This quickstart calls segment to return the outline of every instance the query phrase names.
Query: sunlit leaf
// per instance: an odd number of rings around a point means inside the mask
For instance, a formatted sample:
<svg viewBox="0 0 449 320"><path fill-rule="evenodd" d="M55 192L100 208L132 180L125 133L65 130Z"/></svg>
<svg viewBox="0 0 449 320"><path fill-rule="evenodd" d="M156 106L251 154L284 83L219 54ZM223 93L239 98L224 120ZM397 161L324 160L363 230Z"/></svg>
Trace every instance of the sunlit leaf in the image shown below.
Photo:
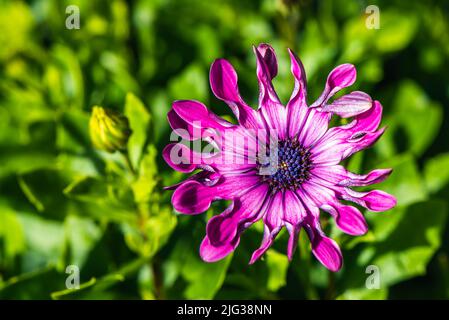
<svg viewBox="0 0 449 320"><path fill-rule="evenodd" d="M126 101L124 111L125 115L128 117L130 125L132 132L131 136L128 142L128 150L130 157L132 165L136 168L138 167L147 141L150 137L149 125L151 118L149 113L141 101L137 97L130 93L126 97Z"/></svg>
<svg viewBox="0 0 449 320"><path fill-rule="evenodd" d="M0 243L3 245L0 245L0 257L2 257L0 265L3 263L6 265L10 265L13 263L13 259L18 255L24 252L26 245L24 231L23 227L20 221L14 212L7 206L0 203Z"/></svg>
<svg viewBox="0 0 449 320"><path fill-rule="evenodd" d="M393 103L393 117L388 118L390 127L399 143L404 145L400 146L418 155L425 151L437 134L442 122L442 111L440 105L430 100L419 86L413 82L409 81L405 81L400 84Z"/></svg>
<svg viewBox="0 0 449 320"><path fill-rule="evenodd" d="M424 182L414 157L408 153L391 159L380 164L379 167L384 168L392 168L393 172L387 180L377 186L378 188L390 193L396 197L398 206L404 206L427 199L427 191L425 187Z"/></svg>
<svg viewBox="0 0 449 320"><path fill-rule="evenodd" d="M424 169L424 173L427 187L430 192L435 192L444 187L449 183L449 153L445 153L437 156L427 161Z"/></svg>
<svg viewBox="0 0 449 320"><path fill-rule="evenodd" d="M272 291L276 291L280 288L286 284L286 275L289 263L287 256L284 254L279 253L272 249L267 251L266 256L267 265L269 270L269 274L268 279L267 288Z"/></svg>

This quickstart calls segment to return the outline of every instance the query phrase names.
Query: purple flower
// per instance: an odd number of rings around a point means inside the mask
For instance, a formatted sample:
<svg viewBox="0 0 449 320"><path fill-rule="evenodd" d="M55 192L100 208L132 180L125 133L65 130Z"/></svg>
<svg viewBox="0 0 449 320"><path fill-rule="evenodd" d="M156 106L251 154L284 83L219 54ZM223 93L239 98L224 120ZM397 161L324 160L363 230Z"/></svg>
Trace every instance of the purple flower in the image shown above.
<svg viewBox="0 0 449 320"><path fill-rule="evenodd" d="M308 106L306 101L307 91L305 71L300 59L290 50L291 70L296 82L290 99L285 108L281 103L273 87L272 80L277 74L277 60L273 48L265 43L253 49L257 59L257 74L260 90L258 110L254 110L245 103L239 94L236 71L228 61L221 59L215 60L210 69L210 85L215 96L229 105L238 120L238 124L233 124L215 115L198 101L175 101L167 119L174 131L186 141L194 141L201 138L214 147L217 152L198 152L181 143L170 143L163 151L164 158L171 167L180 172L188 173L199 170L185 181L168 188L175 190L172 197L173 206L179 212L185 214L197 214L206 211L214 200L231 200L231 205L222 213L211 218L207 224L206 235L200 247L200 254L203 260L211 262L223 259L238 246L241 233L257 221L262 220L264 224L264 233L261 245L252 255L250 263L254 263L272 244L281 229L285 226L289 234L287 254L290 261L297 245L299 230L304 229L310 240L313 253L322 264L332 271L338 271L342 265L342 254L336 242L326 236L320 226L320 209L328 213L333 217L338 228L349 235L361 235L367 232L366 220L357 208L340 202L340 200L349 201L373 211L386 211L397 205L394 197L380 190L362 192L354 191L351 187L365 186L381 182L390 175L392 169L376 169L365 175L358 175L348 171L339 163L353 154L372 145L383 133L385 128L378 129L381 120L382 106L378 101L373 101L365 92L355 91L331 101L332 95L356 82L356 70L352 64L342 64L330 72L323 93L314 103ZM354 118L348 124L329 128L329 123L333 114L346 118ZM270 147L274 140L275 148Z"/></svg>

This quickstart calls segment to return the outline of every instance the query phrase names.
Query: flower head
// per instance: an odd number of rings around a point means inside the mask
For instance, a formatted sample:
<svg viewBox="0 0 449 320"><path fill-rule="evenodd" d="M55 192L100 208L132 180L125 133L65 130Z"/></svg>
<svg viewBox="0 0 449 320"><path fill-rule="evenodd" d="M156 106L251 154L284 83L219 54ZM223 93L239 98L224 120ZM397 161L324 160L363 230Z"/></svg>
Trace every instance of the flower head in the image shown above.
<svg viewBox="0 0 449 320"><path fill-rule="evenodd" d="M348 171L339 163L353 154L372 145L384 133L384 128L378 129L381 120L382 106L378 101L374 101L365 92L355 91L330 101L334 94L356 82L356 69L350 64L340 65L331 71L321 96L311 105L307 105L307 88L304 68L298 57L290 50L291 71L295 80L295 85L287 106L282 105L273 87L272 80L277 75L277 60L273 47L262 43L254 51L257 62L257 74L260 90L258 110L254 110L245 103L239 94L236 72L230 63L223 59L215 60L210 69L210 85L215 96L229 105L238 120L238 124L233 124L215 115L198 101L175 101L168 115L168 121L175 132L185 140L194 142L201 138L210 144L209 152L194 150L182 143L171 143L163 151L164 160L174 169L186 173L198 171L183 182L169 188L175 190L172 197L173 206L179 212L185 214L197 214L206 211L214 200L231 200L231 205L222 213L211 218L207 224L206 235L200 247L200 254L203 260L210 262L224 258L238 246L242 232L256 222L262 220L264 224L264 234L260 247L254 251L250 263L254 262L265 253L283 227L287 229L289 236L287 255L291 259L297 245L299 232L302 228L309 237L313 253L322 264L332 271L338 271L342 265L342 254L337 243L325 235L320 226L320 212L325 211L333 217L338 228L349 235L361 235L367 232L367 223L358 208L339 202L345 200L374 211L385 211L395 206L396 199L383 191L375 190L363 192L354 191L352 187L371 185L382 181L390 175L392 169L376 169L362 176ZM348 124L330 128L329 123L333 115L353 119Z"/></svg>
<svg viewBox="0 0 449 320"><path fill-rule="evenodd" d="M111 153L126 149L127 143L131 132L128 120L125 116L115 111L98 106L93 106L92 112L89 124L90 135L93 145L97 148Z"/></svg>

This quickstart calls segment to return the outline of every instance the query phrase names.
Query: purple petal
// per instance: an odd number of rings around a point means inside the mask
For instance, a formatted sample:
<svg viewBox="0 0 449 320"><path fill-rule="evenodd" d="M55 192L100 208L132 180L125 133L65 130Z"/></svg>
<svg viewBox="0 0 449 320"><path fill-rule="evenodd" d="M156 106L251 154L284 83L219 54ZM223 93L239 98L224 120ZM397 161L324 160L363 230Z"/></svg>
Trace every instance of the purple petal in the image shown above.
<svg viewBox="0 0 449 320"><path fill-rule="evenodd" d="M281 104L272 84L272 75L270 69L267 65L265 60L260 51L259 48L253 47L253 50L256 56L257 66L257 76L259 81L260 97L259 105L260 107L264 105L266 101L270 100L276 103Z"/></svg>
<svg viewBox="0 0 449 320"><path fill-rule="evenodd" d="M361 140L367 134L365 133L373 132L377 129L380 123L382 114L382 106L378 101L374 101L373 106L367 111L356 116L352 122L346 125L330 128L315 145L313 154L318 154L323 150L335 147L345 150L346 146L341 145L349 139L355 141L357 137Z"/></svg>
<svg viewBox="0 0 449 320"><path fill-rule="evenodd" d="M321 202L325 203L330 200L324 199L318 202L316 198L312 198L306 189L313 191L313 189L303 183L296 191L299 199L303 202L304 208L308 214L304 217L306 221L302 224L306 223L310 224L312 220L314 223L319 220L320 212L319 208L321 204L317 205L317 203L321 203ZM329 199L333 199L332 195Z"/></svg>
<svg viewBox="0 0 449 320"><path fill-rule="evenodd" d="M236 237L238 221L237 219L233 219L234 203L232 203L222 214L212 217L207 224L207 235L203 240L200 247L200 255L203 260L207 262L214 262L222 259L232 252L239 243L239 237Z"/></svg>
<svg viewBox="0 0 449 320"><path fill-rule="evenodd" d="M246 156L236 153L236 150L226 150L224 147L221 152L213 153L202 153L191 150L189 147L181 143L171 143L164 148L162 155L167 164L177 171L185 173L189 173L197 169L203 169L209 171L218 171L224 174L240 173L248 172L248 171L257 167L255 159L250 159L250 155L249 152ZM253 154L256 155L255 151Z"/></svg>
<svg viewBox="0 0 449 320"><path fill-rule="evenodd" d="M252 130L248 130L242 127L236 127L238 128L229 129L222 135L218 137L217 141L213 141L216 143L218 149L223 153L223 157L228 156L230 157L224 159L227 164L235 158L237 157L245 159L250 164L256 164L257 157L258 145L263 142L262 137ZM243 164L240 161L239 164Z"/></svg>
<svg viewBox="0 0 449 320"><path fill-rule="evenodd" d="M299 134L299 140L304 147L311 147L320 139L325 135L332 115L330 113L322 112L314 109L310 109L306 120Z"/></svg>
<svg viewBox="0 0 449 320"><path fill-rule="evenodd" d="M267 65L266 62L259 49L254 47L254 52L256 56L257 64L257 75L259 82L260 93L259 102L260 111L267 124L268 128L276 131L280 139L284 139L286 135L287 125L287 115L285 107L281 104L272 84L272 75L270 69Z"/></svg>
<svg viewBox="0 0 449 320"><path fill-rule="evenodd" d="M310 208L310 202L313 203L313 206L320 208L322 205L333 202L336 198L335 192L331 189L325 186L316 183L311 179L302 184L301 188L303 197L310 199L309 203L306 203L306 206Z"/></svg>
<svg viewBox="0 0 449 320"><path fill-rule="evenodd" d="M308 115L309 109L306 103L307 90L306 81L306 75L302 63L298 57L289 48L289 52L291 61L291 72L295 79L295 85L290 99L287 105L288 131L289 138L294 138L300 131L304 124L306 120Z"/></svg>
<svg viewBox="0 0 449 320"><path fill-rule="evenodd" d="M347 179L341 180L338 184L341 186L365 186L379 183L385 180L392 173L392 169L376 169L365 175L358 175L348 171L347 174Z"/></svg>
<svg viewBox="0 0 449 320"><path fill-rule="evenodd" d="M321 230L319 220L320 213L317 204L325 201L328 203L334 201L334 197L330 194L326 195L327 188L318 186L310 183L306 187L302 187L296 191L304 202L304 204L309 212L304 223L304 227L311 241L312 251L318 260L325 266L332 271L338 271L342 265L342 257L341 252L337 244L332 240L326 237ZM320 188L323 194L320 194Z"/></svg>
<svg viewBox="0 0 449 320"><path fill-rule="evenodd" d="M202 183L196 180L189 180L179 185L173 194L172 199L172 203L174 207L178 212L186 214L197 214L206 211L210 206L212 201L221 200L230 200L240 196L260 183L260 178L252 172L249 172L244 174L238 173L231 175L228 174L220 176L220 180L215 182L214 185Z"/></svg>
<svg viewBox="0 0 449 320"><path fill-rule="evenodd" d="M216 261L222 259L234 250L239 243L240 235L243 231L260 218L265 209L266 198L268 189L266 185L263 184L246 193L234 201L232 206L231 206L221 214L210 219L207 226L207 234L202 243L200 249L200 254L203 260L210 262Z"/></svg>
<svg viewBox="0 0 449 320"><path fill-rule="evenodd" d="M205 128L224 129L234 127L234 125L221 118L217 116L213 113L209 111L205 105L197 101L191 100L178 100L173 103L172 108L178 115L181 118L189 124L195 126L198 121L201 127Z"/></svg>
<svg viewBox="0 0 449 320"><path fill-rule="evenodd" d="M295 192L288 190L286 190L284 194L284 210L283 208L284 215L283 220L295 226L297 226L302 223L304 219L307 214L306 210Z"/></svg>
<svg viewBox="0 0 449 320"><path fill-rule="evenodd" d="M241 101L238 86L238 77L236 72L231 63L224 59L216 59L212 64L210 70L210 82L211 88L215 96L219 99L226 101L230 101L234 102Z"/></svg>
<svg viewBox="0 0 449 320"><path fill-rule="evenodd" d="M265 226L264 227L264 234L262 242L260 247L256 250L254 252L249 263L252 264L256 261L269 249L278 233L279 233L283 225L282 217L285 216L284 211L283 195L282 192L277 192L272 198L272 200L267 209L264 219Z"/></svg>
<svg viewBox="0 0 449 320"><path fill-rule="evenodd" d="M287 115L286 108L280 104L275 103L270 100L265 102L261 107L260 111L267 124L270 134L275 134L281 140L285 139L287 132Z"/></svg>
<svg viewBox="0 0 449 320"><path fill-rule="evenodd" d="M213 62L210 71L210 83L212 91L217 98L227 103L232 110L241 125L248 128L262 128L263 125L257 112L247 105L243 100L240 95L238 87L238 79L236 71L228 61L224 59L218 59Z"/></svg>
<svg viewBox="0 0 449 320"><path fill-rule="evenodd" d="M172 196L172 203L175 210L181 213L188 214L198 214L203 212L207 210L210 206L212 201L215 200L215 189L213 188L202 185L199 181L191 180L180 185L175 191Z"/></svg>
<svg viewBox="0 0 449 320"><path fill-rule="evenodd" d="M173 185L163 187L164 190L175 190L181 185L187 182L192 180L197 181L206 186L212 186L216 184L219 180L221 176L220 174L216 172L201 171L197 173L192 175L188 178L185 180L180 182Z"/></svg>
<svg viewBox="0 0 449 320"><path fill-rule="evenodd" d="M357 192L348 188L345 188L341 196L345 200L351 201L360 205L372 211L377 212L381 212L389 210L396 206L397 202L395 197L383 191L379 190L375 190L367 192Z"/></svg>
<svg viewBox="0 0 449 320"><path fill-rule="evenodd" d="M287 249L287 255L290 261L292 258L295 250L297 246L298 237L301 223L303 222L307 214L306 210L295 192L288 190L286 190L284 194L284 217L285 225L289 233L289 239Z"/></svg>
<svg viewBox="0 0 449 320"><path fill-rule="evenodd" d="M173 103L172 107L167 116L170 124L173 130L184 139L192 140L199 139L205 135L205 132L210 132L214 130L220 132L226 129L234 127L234 125L217 116L208 110L204 104L193 100L178 100Z"/></svg>
<svg viewBox="0 0 449 320"><path fill-rule="evenodd" d="M311 171L312 174L320 179L325 181L331 185L346 186L366 186L382 182L392 173L392 169L376 169L372 171L365 175L358 175L346 170L343 166L339 165L333 165L329 166L318 166L314 167Z"/></svg>
<svg viewBox="0 0 449 320"><path fill-rule="evenodd" d="M283 217L285 216L284 211L285 206L284 204L283 193L281 192L277 192L273 197L272 195L272 200L267 210L267 212L263 219L265 224L271 230L283 225Z"/></svg>
<svg viewBox="0 0 449 320"><path fill-rule="evenodd" d="M300 93L304 100L307 94L307 83L305 70L303 65L301 61L291 49L288 49L291 61L291 72L293 75L295 79L295 86L292 95L292 97L298 95L296 94Z"/></svg>
<svg viewBox="0 0 449 320"><path fill-rule="evenodd" d="M200 255L203 261L208 262L215 262L220 260L224 258L232 252L233 252L238 245L241 238L236 238L235 242L228 243L218 246L212 245L209 238L206 236L203 240L200 246Z"/></svg>
<svg viewBox="0 0 449 320"><path fill-rule="evenodd" d="M350 137L347 141L350 145L350 148L343 153L343 159L344 159L355 153L359 151L367 148L374 144L378 139L382 136L386 129L386 126L374 132L362 133L364 132L359 132Z"/></svg>
<svg viewBox="0 0 449 320"><path fill-rule="evenodd" d="M339 182L348 178L348 172L343 166L339 165L316 165L311 170L313 180L316 176L319 180L318 184L319 183L329 185L331 186L338 185Z"/></svg>
<svg viewBox="0 0 449 320"><path fill-rule="evenodd" d="M338 115L343 118L353 117L366 111L370 109L372 105L372 101L370 96L364 92L358 91L354 91L349 94L345 95L338 99L337 99L330 104L326 104L321 110L323 112L327 112L334 113Z"/></svg>
<svg viewBox="0 0 449 320"><path fill-rule="evenodd" d="M331 204L325 205L320 208L330 213L334 218L337 226L344 232L350 235L361 235L365 234L368 230L368 226L365 219L361 213L357 208L350 206L340 204L336 202Z"/></svg>
<svg viewBox="0 0 449 320"><path fill-rule="evenodd" d="M177 135L181 136L183 139L188 140L194 140L202 138L200 132L194 132L193 127L191 126L178 115L177 114L172 108L167 114L167 119L169 123L171 128L175 131Z"/></svg>
<svg viewBox="0 0 449 320"><path fill-rule="evenodd" d="M356 78L356 71L355 67L351 64L342 64L331 71L327 79L326 85L324 90L320 97L310 106L311 108L318 107L325 105L328 100L336 93L342 89L351 85L355 82Z"/></svg>
<svg viewBox="0 0 449 320"><path fill-rule="evenodd" d="M357 122L356 129L362 129L366 131L372 131L376 130L379 126L381 121L383 108L379 101L375 100L373 104L374 104L372 108L357 117Z"/></svg>
<svg viewBox="0 0 449 320"><path fill-rule="evenodd" d="M287 256L290 262L292 260L293 256L298 244L299 233L300 231L300 227L296 227L286 222L285 225L289 233L289 238L287 246Z"/></svg>
<svg viewBox="0 0 449 320"><path fill-rule="evenodd" d="M191 150L186 146L180 143L171 143L166 146L163 150L162 155L167 164L171 167L177 171L185 173L189 173L196 169L198 164L201 162L201 155Z"/></svg>
<svg viewBox="0 0 449 320"><path fill-rule="evenodd" d="M250 260L249 264L254 264L271 246L274 240L281 229L283 227L276 227L275 229L271 230L270 230L268 226L264 225L264 234L263 239L261 245L258 249L254 251Z"/></svg>
<svg viewBox="0 0 449 320"><path fill-rule="evenodd" d="M379 126L381 121L383 108L379 101L375 100L372 107L365 112L356 116L354 120L350 123L339 128L347 130L350 132L359 132L357 131L371 132L375 131Z"/></svg>
<svg viewBox="0 0 449 320"><path fill-rule="evenodd" d="M247 172L237 172L231 174L227 172L224 173L220 182L214 185L215 191L217 196L224 199L233 199L234 197L238 197L244 194L246 191L254 188L261 184L260 178L255 171L249 171Z"/></svg>
<svg viewBox="0 0 449 320"><path fill-rule="evenodd" d="M381 137L385 130L385 127L375 132L357 132L348 137L347 132L340 132L340 135L332 136L332 132L328 131L329 136L324 138L316 144L312 151L312 160L314 164L322 166L327 165L335 165L355 153L372 145Z"/></svg>
<svg viewBox="0 0 449 320"><path fill-rule="evenodd" d="M272 79L276 76L278 71L278 67L276 55L274 50L270 45L263 43L257 47L258 52L260 53L266 65L270 75L271 80Z"/></svg>
<svg viewBox="0 0 449 320"><path fill-rule="evenodd" d="M340 270L343 264L343 260L341 251L339 247L335 241L327 237L319 230L313 229L315 228L310 228L311 232L308 232L311 241L312 251L316 258L327 268L331 271L336 272Z"/></svg>

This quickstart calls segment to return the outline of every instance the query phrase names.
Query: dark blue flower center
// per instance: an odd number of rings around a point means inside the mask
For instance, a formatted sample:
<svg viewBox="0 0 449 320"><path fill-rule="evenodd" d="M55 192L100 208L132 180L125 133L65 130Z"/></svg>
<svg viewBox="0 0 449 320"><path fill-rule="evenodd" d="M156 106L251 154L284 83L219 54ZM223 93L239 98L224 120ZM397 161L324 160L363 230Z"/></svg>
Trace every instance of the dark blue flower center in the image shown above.
<svg viewBox="0 0 449 320"><path fill-rule="evenodd" d="M301 184L309 178L310 170L312 164L310 160L310 151L300 145L297 140L286 140L278 142L277 153L277 159L272 155L268 157L269 161L264 161L265 163L260 164L259 173L263 176L263 180L268 182L273 192L280 190L284 190L288 189L293 190L297 189ZM276 151L274 150L274 156Z"/></svg>

